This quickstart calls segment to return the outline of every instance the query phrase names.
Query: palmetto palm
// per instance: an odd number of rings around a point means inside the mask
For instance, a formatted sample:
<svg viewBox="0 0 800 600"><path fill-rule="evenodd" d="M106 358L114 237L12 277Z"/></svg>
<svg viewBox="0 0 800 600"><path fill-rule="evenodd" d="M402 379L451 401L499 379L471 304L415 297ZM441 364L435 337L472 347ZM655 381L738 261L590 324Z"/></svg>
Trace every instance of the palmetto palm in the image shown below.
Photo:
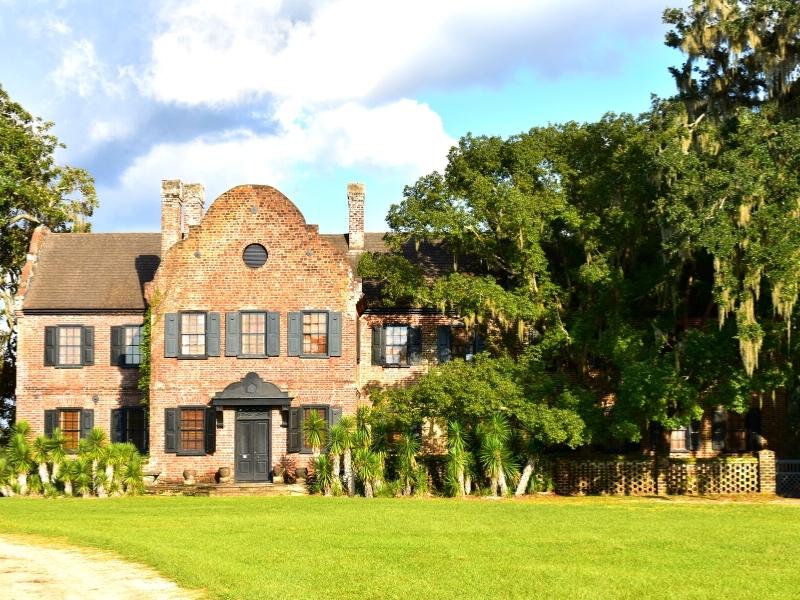
<svg viewBox="0 0 800 600"><path fill-rule="evenodd" d="M316 412L312 410L303 420L303 430L308 444L312 449L314 456L317 457L321 448L325 445L327 437L327 421Z"/></svg>
<svg viewBox="0 0 800 600"><path fill-rule="evenodd" d="M143 478L143 458L132 444L125 444L125 446L129 446L134 449L132 453L128 448L129 453L124 464L121 469L120 480L126 494L131 495L142 493L144 489Z"/></svg>
<svg viewBox="0 0 800 600"><path fill-rule="evenodd" d="M401 484L404 488L404 495L411 495L413 486L417 477L417 473L418 467L416 458L420 448L420 443L418 437L412 433L408 432L400 435L396 446L398 462L398 472Z"/></svg>
<svg viewBox="0 0 800 600"><path fill-rule="evenodd" d="M466 493L465 480L467 457L465 433L463 426L458 421L451 421L448 425L448 437L447 441L448 449L447 478L448 487L453 494L457 496L462 496Z"/></svg>
<svg viewBox="0 0 800 600"><path fill-rule="evenodd" d="M75 490L78 493L84 498L90 496L92 491L94 478L93 473L93 461L87 457L80 457L75 460L71 466L74 474L72 481L74 482Z"/></svg>
<svg viewBox="0 0 800 600"><path fill-rule="evenodd" d="M507 420L502 414L494 414L489 420L479 424L478 431L481 442L479 457L486 475L490 480L492 494L507 495L507 480L516 473L516 466L513 462L513 456L506 445L512 433Z"/></svg>
<svg viewBox="0 0 800 600"><path fill-rule="evenodd" d="M73 483L78 478L79 472L77 461L75 460L65 458L62 464L59 476L63 483L64 487L64 493L67 497L71 497L73 494Z"/></svg>
<svg viewBox="0 0 800 600"><path fill-rule="evenodd" d="M352 416L343 416L337 426L340 431L342 448L344 477L346 484L348 496L353 496L355 493L355 479L353 471L352 458L352 453L355 442L356 422Z"/></svg>
<svg viewBox="0 0 800 600"><path fill-rule="evenodd" d="M12 488L12 482L14 474L5 456L0 454L0 496L4 496L9 497L14 495Z"/></svg>
<svg viewBox="0 0 800 600"><path fill-rule="evenodd" d="M38 473L43 486L50 484L50 476L48 464L51 460L51 440L44 436L37 436L31 445L31 460L38 465Z"/></svg>
<svg viewBox="0 0 800 600"><path fill-rule="evenodd" d="M366 497L373 497L373 483L381 479L383 474L382 463L379 455L367 448L362 447L355 450L354 463L354 469L356 474L364 486L364 492Z"/></svg>
<svg viewBox="0 0 800 600"><path fill-rule="evenodd" d="M93 428L86 437L79 442L79 454L83 457L91 461L91 473L94 490L99 497L105 497L106 493L104 485L105 474L101 477L98 471L100 463L106 460L108 448L108 443L106 434L100 428Z"/></svg>
<svg viewBox="0 0 800 600"><path fill-rule="evenodd" d="M66 450L66 439L60 428L55 428L52 433L50 439L50 456L52 463L52 472L51 479L54 483L59 477L60 471L67 455Z"/></svg>
<svg viewBox="0 0 800 600"><path fill-rule="evenodd" d="M32 466L31 449L28 439L30 432L30 428L27 423L23 421L17 424L14 428L5 452L7 462L14 475L16 475L20 495L26 495L28 490L28 475Z"/></svg>
<svg viewBox="0 0 800 600"><path fill-rule="evenodd" d="M357 409L354 438L354 448L370 448L372 444L372 430L370 420L370 416L371 412L369 407L365 406L362 406Z"/></svg>
<svg viewBox="0 0 800 600"><path fill-rule="evenodd" d="M312 463L314 471L314 484L317 489L327 496L331 495L331 491L333 479L332 464L328 456L323 454L323 455L316 457Z"/></svg>
<svg viewBox="0 0 800 600"><path fill-rule="evenodd" d="M341 465L341 458L345 448L345 443L346 433L342 427L340 422L330 428L328 450L330 459L332 464L332 475L335 480L340 479Z"/></svg>

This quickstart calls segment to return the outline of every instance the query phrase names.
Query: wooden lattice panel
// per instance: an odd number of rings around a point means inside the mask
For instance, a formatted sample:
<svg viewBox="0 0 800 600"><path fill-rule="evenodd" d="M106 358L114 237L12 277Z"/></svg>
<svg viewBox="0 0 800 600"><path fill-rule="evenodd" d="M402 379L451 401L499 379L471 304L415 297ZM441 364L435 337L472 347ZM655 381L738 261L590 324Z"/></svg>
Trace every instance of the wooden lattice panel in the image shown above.
<svg viewBox="0 0 800 600"><path fill-rule="evenodd" d="M699 461L695 463L671 461L669 467L666 479L668 494L731 494L754 493L759 491L758 462L754 459L721 459L717 460Z"/></svg>

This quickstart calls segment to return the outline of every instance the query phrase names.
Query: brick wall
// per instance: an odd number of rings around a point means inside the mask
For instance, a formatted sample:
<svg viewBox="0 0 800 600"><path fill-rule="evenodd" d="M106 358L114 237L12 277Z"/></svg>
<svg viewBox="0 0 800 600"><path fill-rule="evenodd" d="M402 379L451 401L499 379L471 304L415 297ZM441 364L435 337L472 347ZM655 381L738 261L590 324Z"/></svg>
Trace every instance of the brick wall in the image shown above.
<svg viewBox="0 0 800 600"><path fill-rule="evenodd" d="M121 406L139 406L140 395L137 389L138 369L122 368L110 364L111 327L117 325L131 325L142 324L143 315L133 314L71 315L17 315L18 332L17 377L17 419L28 421L36 434L44 432L44 413L45 409L64 408L94 409L95 425L109 432L110 411ZM78 325L94 327L94 364L77 368L60 368L44 365L45 326Z"/></svg>

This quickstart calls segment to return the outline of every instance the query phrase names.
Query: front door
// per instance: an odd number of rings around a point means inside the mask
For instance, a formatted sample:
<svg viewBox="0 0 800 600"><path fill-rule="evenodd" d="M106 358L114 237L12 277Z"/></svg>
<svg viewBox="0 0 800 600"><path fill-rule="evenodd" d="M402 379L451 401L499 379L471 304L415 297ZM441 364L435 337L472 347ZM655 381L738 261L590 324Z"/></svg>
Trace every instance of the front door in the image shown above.
<svg viewBox="0 0 800 600"><path fill-rule="evenodd" d="M235 453L236 467L236 481L259 482L265 482L271 480L270 455L270 419L264 416L269 413L259 412L241 411L237 414L236 427Z"/></svg>

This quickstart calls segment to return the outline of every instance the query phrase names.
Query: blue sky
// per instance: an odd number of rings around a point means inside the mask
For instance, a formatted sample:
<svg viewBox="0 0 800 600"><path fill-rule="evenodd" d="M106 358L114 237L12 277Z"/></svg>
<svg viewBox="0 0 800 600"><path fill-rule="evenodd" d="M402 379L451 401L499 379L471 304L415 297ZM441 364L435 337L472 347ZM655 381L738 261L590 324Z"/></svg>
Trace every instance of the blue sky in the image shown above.
<svg viewBox="0 0 800 600"><path fill-rule="evenodd" d="M667 68L682 61L679 54L663 46L662 10L684 2L664 0L492 0L406 0L394 3L359 0L199 0L175 1L0 0L0 84L33 114L55 122L55 132L67 146L58 161L87 168L96 179L100 205L92 220L94 231L158 231L160 218L159 191L162 178L204 183L208 205L223 191L239 183L265 183L284 191L322 232L346 231L346 182L361 181L367 184L367 230L382 231L388 206L402 198L403 186L445 165L447 150L465 133L506 136L552 122L595 120L608 111L640 113L648 108L651 94L672 95L674 87Z"/></svg>

